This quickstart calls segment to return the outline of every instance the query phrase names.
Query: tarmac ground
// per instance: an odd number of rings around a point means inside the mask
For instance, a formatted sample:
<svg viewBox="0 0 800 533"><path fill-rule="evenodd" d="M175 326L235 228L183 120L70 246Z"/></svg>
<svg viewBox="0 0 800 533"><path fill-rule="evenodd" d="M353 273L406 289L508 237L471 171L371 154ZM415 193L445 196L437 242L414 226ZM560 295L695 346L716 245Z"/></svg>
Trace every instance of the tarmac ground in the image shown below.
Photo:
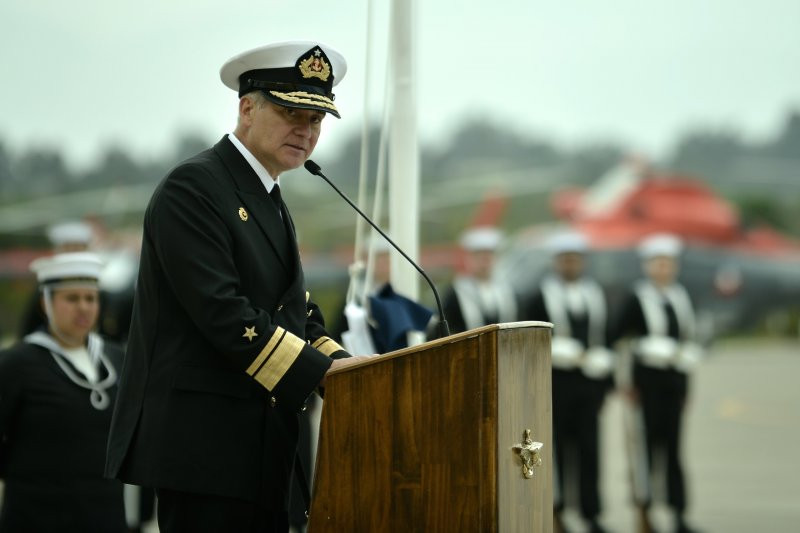
<svg viewBox="0 0 800 533"><path fill-rule="evenodd" d="M784 533L800 531L800 467L797 462L800 437L800 343L796 340L772 340L738 339L718 342L692 376L684 429L683 457L689 495L688 522L703 533ZM611 532L622 533L635 532L635 517L630 495L629 470L624 427L625 401L620 393L608 397L601 419L601 481L604 512L602 522ZM664 514L655 509L655 522L664 523Z"/></svg>

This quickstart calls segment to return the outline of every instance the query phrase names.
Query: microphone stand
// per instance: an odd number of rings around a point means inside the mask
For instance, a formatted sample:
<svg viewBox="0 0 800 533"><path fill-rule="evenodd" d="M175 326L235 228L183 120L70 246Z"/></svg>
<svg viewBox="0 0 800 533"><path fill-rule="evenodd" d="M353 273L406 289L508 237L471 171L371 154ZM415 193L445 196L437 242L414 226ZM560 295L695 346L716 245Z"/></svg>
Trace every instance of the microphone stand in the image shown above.
<svg viewBox="0 0 800 533"><path fill-rule="evenodd" d="M412 265L424 278L430 287L434 295L440 318L440 331L445 337L450 335L449 326L445 317L439 294L435 286L432 281L423 269L414 261L377 225L328 178L321 171L321 167L313 161L309 159L304 164L305 169L312 174L320 177L324 180L362 217Z"/></svg>

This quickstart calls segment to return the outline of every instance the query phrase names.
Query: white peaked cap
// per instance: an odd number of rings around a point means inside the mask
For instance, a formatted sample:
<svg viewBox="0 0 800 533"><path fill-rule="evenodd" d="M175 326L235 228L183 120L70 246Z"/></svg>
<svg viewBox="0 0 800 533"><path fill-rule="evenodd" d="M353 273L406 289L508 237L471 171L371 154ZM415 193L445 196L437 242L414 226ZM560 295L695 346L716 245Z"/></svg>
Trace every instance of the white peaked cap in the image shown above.
<svg viewBox="0 0 800 533"><path fill-rule="evenodd" d="M315 41L288 41L269 44L243 52L231 58L221 67L220 78L226 86L238 92L240 97L254 90L262 90L265 97L281 106L317 110L340 116L334 102L335 97L331 89L343 79L347 70L347 65L343 55L329 46Z"/></svg>
<svg viewBox="0 0 800 533"><path fill-rule="evenodd" d="M283 68L293 67L300 55L317 46L324 51L332 64L333 75L332 84L334 86L341 82L347 71L347 64L345 59L338 51L327 45L314 41L286 41L261 46L241 53L228 60L221 69L220 74L221 79L226 86L234 90L239 90L239 76L245 72L252 70Z"/></svg>
<svg viewBox="0 0 800 533"><path fill-rule="evenodd" d="M672 234L654 234L647 237L640 243L638 250L640 256L644 259L650 259L656 257L676 257L681 254L683 247L683 243L680 238Z"/></svg>
<svg viewBox="0 0 800 533"><path fill-rule="evenodd" d="M103 262L97 254L90 252L71 252L54 255L50 257L40 258L31 263L30 268L37 276L39 284L68 282L72 280L79 280L83 282L98 282L103 266Z"/></svg>
<svg viewBox="0 0 800 533"><path fill-rule="evenodd" d="M584 235L575 231L564 231L551 236L547 241L547 247L553 255L557 255L565 253L585 253L589 250L588 241Z"/></svg>
<svg viewBox="0 0 800 533"><path fill-rule="evenodd" d="M91 242L93 234L92 227L87 223L80 221L66 221L50 226L46 232L50 241L54 246L59 246L74 243L78 243L87 245Z"/></svg>
<svg viewBox="0 0 800 533"><path fill-rule="evenodd" d="M492 251L497 249L503 241L503 233L498 228L487 226L481 226L467 230L461 237L460 243L463 248L470 251Z"/></svg>

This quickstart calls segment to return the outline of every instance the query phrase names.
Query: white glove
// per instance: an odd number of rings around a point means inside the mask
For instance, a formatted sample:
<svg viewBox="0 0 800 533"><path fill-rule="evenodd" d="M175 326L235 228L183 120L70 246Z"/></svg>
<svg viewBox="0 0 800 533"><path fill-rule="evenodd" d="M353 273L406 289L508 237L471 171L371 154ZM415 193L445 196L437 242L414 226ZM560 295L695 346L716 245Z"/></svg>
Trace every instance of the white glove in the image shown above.
<svg viewBox="0 0 800 533"><path fill-rule="evenodd" d="M663 369L668 368L674 361L679 350L679 345L677 341L671 337L650 335L652 336L643 337L638 341L636 350L643 364L651 367Z"/></svg>
<svg viewBox="0 0 800 533"><path fill-rule="evenodd" d="M687 373L695 369L704 356L704 351L703 347L696 343L690 342L685 342L681 347L675 362L675 368L680 371Z"/></svg>
<svg viewBox="0 0 800 533"><path fill-rule="evenodd" d="M555 336L552 339L551 349L552 359L552 367L560 369L571 369L575 368L581 363L581 359L584 352L584 347L581 342L569 337Z"/></svg>
<svg viewBox="0 0 800 533"><path fill-rule="evenodd" d="M614 364L614 360L613 353L609 350L603 347L595 347L589 349L586 353L581 367L584 375L593 379L601 379L609 376L613 370Z"/></svg>

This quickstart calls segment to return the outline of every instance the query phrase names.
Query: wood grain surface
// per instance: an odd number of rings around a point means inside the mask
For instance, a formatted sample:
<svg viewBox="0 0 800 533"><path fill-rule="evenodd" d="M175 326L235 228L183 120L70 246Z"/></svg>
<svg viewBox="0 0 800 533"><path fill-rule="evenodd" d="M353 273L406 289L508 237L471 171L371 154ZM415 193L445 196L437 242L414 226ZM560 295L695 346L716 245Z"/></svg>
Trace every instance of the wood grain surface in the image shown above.
<svg viewBox="0 0 800 533"><path fill-rule="evenodd" d="M533 480L525 480L510 447L521 440L523 428L531 426L535 440L549 439L550 401L549 328L538 326L506 328L488 327L379 357L328 377L322 416L309 529L310 533L333 532L551 532L553 499L549 489L549 455Z"/></svg>

